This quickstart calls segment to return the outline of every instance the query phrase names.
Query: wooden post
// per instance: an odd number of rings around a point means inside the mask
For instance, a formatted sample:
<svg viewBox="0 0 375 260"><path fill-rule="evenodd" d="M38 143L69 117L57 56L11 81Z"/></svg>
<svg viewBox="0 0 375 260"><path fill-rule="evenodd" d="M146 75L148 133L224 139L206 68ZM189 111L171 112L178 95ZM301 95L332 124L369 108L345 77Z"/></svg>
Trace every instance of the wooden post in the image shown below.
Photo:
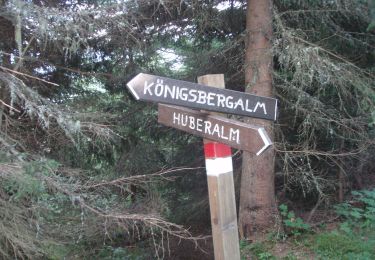
<svg viewBox="0 0 375 260"><path fill-rule="evenodd" d="M209 140L204 140L204 145L208 186L210 210L215 260L240 260L240 255L238 233L236 210L233 175L233 169L231 153L231 149L229 146ZM224 74L216 74L212 75L205 75L198 78L198 83L214 87L225 88L224 79Z"/></svg>

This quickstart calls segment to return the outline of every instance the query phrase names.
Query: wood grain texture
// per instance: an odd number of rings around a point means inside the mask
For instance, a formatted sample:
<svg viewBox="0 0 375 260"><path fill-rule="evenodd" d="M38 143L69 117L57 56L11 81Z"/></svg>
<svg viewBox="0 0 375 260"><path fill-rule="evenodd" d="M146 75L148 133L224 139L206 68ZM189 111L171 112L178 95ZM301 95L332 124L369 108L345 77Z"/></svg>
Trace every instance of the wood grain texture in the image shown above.
<svg viewBox="0 0 375 260"><path fill-rule="evenodd" d="M214 176L212 175L208 176L208 187L210 207L212 232L214 247L215 260L239 260L240 256L237 221L233 174L233 170L229 172L224 173ZM223 88L225 87L223 74L216 74L214 75L206 75L198 78L199 83L211 86L219 86ZM205 143L213 142L209 140L204 140ZM211 158L205 160L215 160Z"/></svg>

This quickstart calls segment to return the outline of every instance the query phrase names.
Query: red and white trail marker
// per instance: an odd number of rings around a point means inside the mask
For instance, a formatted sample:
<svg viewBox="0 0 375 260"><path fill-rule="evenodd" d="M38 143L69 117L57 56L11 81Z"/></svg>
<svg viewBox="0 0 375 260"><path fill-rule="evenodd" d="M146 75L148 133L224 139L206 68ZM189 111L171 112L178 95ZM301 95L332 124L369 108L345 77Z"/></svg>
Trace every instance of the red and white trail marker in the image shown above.
<svg viewBox="0 0 375 260"><path fill-rule="evenodd" d="M212 176L217 176L226 173L233 172L231 149L229 146L224 144L206 140L204 144L204 148L206 168L207 175Z"/></svg>

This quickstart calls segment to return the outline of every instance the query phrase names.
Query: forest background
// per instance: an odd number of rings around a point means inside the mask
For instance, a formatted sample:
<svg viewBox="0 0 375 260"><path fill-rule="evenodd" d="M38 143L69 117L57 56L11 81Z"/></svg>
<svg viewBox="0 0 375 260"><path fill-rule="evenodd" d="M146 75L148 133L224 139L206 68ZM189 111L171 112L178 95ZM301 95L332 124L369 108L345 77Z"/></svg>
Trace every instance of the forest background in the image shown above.
<svg viewBox="0 0 375 260"><path fill-rule="evenodd" d="M202 249L210 250L210 224L207 188L201 139L158 124L156 105L134 101L125 86L130 79L141 72L195 82L198 75L224 73L227 88L245 92L245 55L247 43L246 14L248 3L244 1L106 1L0 0L0 258L60 259L65 258L161 258L182 259L197 246L197 258L210 258ZM280 102L280 117L274 125L274 164L275 192L286 227L284 231L274 228L273 233L287 233L295 216L288 214L288 208L300 213L307 223L328 219L335 204L356 198L366 198L356 212L341 210L342 215L353 214L374 224L374 219L365 215L375 208L375 192L351 194L352 190L373 189L375 182L374 172L375 100L375 2L371 0L274 0L272 11L273 44L269 51L273 58L273 94ZM233 157L238 201L240 196L242 151L234 151ZM303 226L293 229L302 231Z"/></svg>

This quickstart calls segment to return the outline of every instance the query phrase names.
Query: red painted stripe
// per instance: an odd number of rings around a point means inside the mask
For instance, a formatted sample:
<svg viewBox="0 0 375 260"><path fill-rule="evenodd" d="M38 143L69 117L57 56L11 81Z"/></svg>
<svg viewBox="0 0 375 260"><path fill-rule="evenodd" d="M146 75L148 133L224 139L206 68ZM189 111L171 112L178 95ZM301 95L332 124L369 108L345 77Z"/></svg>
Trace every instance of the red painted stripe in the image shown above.
<svg viewBox="0 0 375 260"><path fill-rule="evenodd" d="M231 147L227 145L221 143L213 142L208 142L204 144L205 159L206 158L218 158L227 157L231 156Z"/></svg>

